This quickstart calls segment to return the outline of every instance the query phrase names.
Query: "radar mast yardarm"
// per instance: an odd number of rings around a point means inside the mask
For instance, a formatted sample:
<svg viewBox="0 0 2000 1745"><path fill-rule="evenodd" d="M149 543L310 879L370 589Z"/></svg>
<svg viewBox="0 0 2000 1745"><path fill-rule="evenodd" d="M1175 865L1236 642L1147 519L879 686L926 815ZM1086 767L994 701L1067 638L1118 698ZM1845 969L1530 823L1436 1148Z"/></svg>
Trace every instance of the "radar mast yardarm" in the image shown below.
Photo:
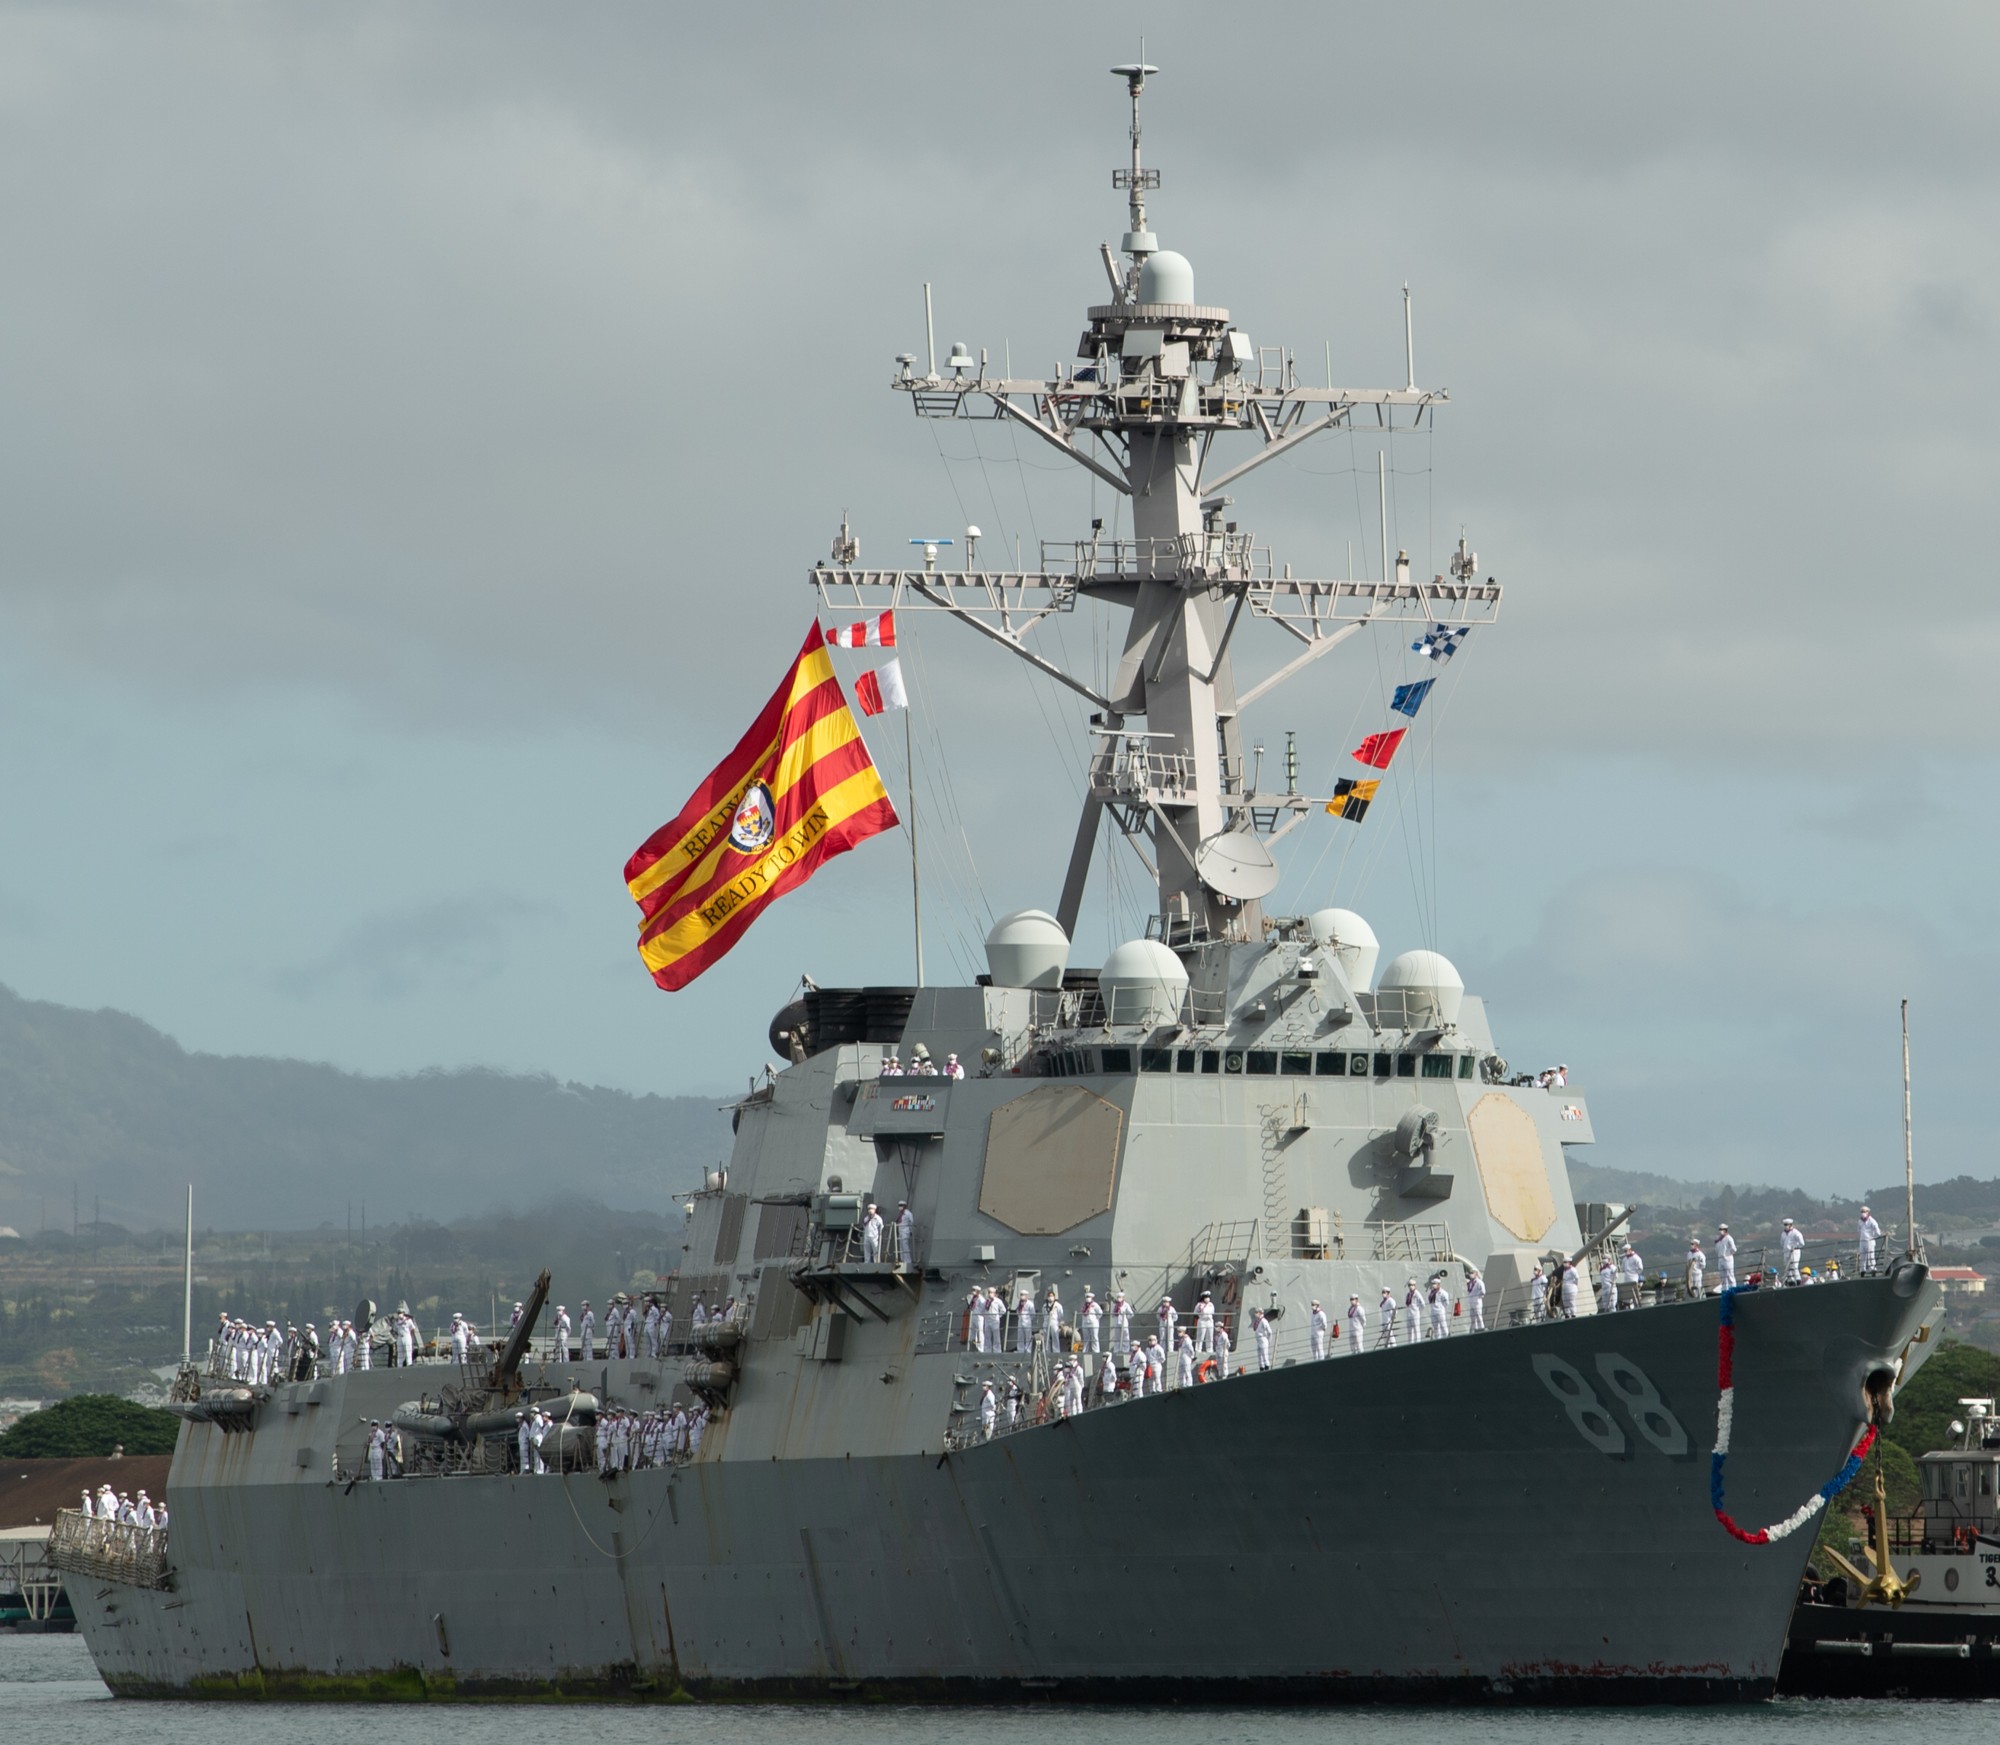
<svg viewBox="0 0 2000 1745"><path fill-rule="evenodd" d="M1111 70L1126 80L1132 107L1130 165L1112 174L1129 198L1122 273L1108 245L1101 246L1114 301L1089 308L1076 364L1046 380L989 376L987 356L955 343L942 369L920 375L906 353L892 382L921 418L1011 420L1129 498L1133 536L1107 539L1097 521L1086 539L1041 542L1038 568L981 569L863 570L847 548L809 574L827 610L934 609L950 613L1092 703L1094 741L1086 796L1056 918L1073 934L1102 817L1108 814L1157 880L1159 929L1170 944L1260 936L1262 900L1278 882L1269 847L1325 802L1292 789L1261 794L1244 764L1240 712L1372 621L1488 623L1497 615L1502 589L1461 557L1448 577L1413 581L1406 553L1381 580L1300 580L1225 516L1224 488L1325 430L1414 431L1446 395L1439 390L1304 387L1290 355L1258 351L1223 308L1195 303L1192 265L1149 231L1144 194L1161 180L1140 162L1140 97L1154 66L1129 64ZM1072 611L1081 596L1125 606L1132 616L1108 695L1029 647L1028 636L1049 615ZM1229 648L1245 612L1274 624L1302 645L1288 662L1239 691ZM1254 452L1226 467L1216 438L1238 432L1259 438Z"/></svg>

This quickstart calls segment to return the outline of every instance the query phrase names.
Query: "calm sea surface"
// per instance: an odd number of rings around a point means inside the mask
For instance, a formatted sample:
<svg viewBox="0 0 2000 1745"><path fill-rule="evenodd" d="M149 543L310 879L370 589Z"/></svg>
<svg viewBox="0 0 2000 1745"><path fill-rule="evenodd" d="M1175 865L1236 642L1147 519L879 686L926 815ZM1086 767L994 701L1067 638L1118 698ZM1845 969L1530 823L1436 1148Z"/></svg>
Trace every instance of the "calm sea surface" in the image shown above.
<svg viewBox="0 0 2000 1745"><path fill-rule="evenodd" d="M538 1745L602 1745L606 1739L671 1741L673 1745L755 1745L804 1735L815 1745L931 1745L943 1739L1026 1745L1071 1741L1083 1745L1339 1745L1605 1745L1688 1745L1689 1740L1755 1739L1792 1745L1923 1745L1985 1733L2000 1705L1785 1701L1755 1708L1477 1711L1382 1708L1342 1711L1020 1707L967 1710L865 1706L795 1709L737 1706L609 1709L603 1704L440 1707L141 1703L115 1701L96 1677L81 1637L0 1635L0 1738L26 1745L182 1745L344 1745L358 1738L393 1738L407 1745L520 1745L525 1733Z"/></svg>

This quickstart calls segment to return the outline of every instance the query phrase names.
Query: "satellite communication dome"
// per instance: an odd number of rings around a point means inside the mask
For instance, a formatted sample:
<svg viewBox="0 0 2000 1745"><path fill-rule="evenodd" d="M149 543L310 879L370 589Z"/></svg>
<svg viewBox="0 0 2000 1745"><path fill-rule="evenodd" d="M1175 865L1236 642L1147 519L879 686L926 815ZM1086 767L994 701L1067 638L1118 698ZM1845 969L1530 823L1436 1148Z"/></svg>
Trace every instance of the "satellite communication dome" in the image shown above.
<svg viewBox="0 0 2000 1745"><path fill-rule="evenodd" d="M1380 955L1380 944L1370 925L1354 911L1340 908L1328 908L1314 912L1308 919L1308 927L1315 944L1332 951L1351 989L1360 992L1369 989Z"/></svg>
<svg viewBox="0 0 2000 1745"><path fill-rule="evenodd" d="M1400 993L1408 1029L1456 1023L1464 992L1463 980L1450 961L1437 952L1419 949L1403 953L1389 963L1383 971L1377 989L1379 1015L1385 996Z"/></svg>
<svg viewBox="0 0 2000 1745"><path fill-rule="evenodd" d="M1071 943L1055 917L1039 909L1025 909L1002 916L990 930L986 942L989 971L993 985L999 987L1061 989Z"/></svg>
<svg viewBox="0 0 2000 1745"><path fill-rule="evenodd" d="M1110 1024L1155 1025L1177 1021L1190 977L1180 959L1160 941L1141 939L1120 944L1106 956L1098 979Z"/></svg>
<svg viewBox="0 0 2000 1745"><path fill-rule="evenodd" d="M1141 267L1137 302L1141 304L1169 304L1192 305L1194 301L1194 279L1192 266L1186 257L1175 251L1161 251L1148 256Z"/></svg>

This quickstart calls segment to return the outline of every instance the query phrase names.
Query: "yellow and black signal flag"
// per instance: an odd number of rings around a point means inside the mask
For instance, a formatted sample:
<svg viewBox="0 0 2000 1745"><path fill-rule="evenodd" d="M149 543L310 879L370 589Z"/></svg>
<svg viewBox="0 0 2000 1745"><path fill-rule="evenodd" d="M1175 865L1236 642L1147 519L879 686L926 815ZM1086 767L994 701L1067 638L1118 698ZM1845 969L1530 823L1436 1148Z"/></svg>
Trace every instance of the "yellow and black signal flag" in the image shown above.
<svg viewBox="0 0 2000 1745"><path fill-rule="evenodd" d="M1343 778L1336 781L1335 794L1326 807L1327 813L1357 822L1364 817L1381 784L1380 779L1352 780Z"/></svg>
<svg viewBox="0 0 2000 1745"><path fill-rule="evenodd" d="M655 832L629 859L625 871L628 888L640 907L639 951L657 986L673 991L687 985L731 948L770 901L803 883L825 862L899 822L835 676L817 620L788 674L732 753L707 777L674 819Z"/></svg>

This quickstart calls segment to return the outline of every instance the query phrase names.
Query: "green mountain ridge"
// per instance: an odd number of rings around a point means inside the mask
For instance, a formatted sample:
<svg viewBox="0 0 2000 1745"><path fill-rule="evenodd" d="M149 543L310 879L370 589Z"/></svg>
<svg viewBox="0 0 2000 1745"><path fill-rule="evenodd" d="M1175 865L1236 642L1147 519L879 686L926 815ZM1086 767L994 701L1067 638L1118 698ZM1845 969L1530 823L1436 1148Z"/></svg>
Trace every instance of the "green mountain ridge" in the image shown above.
<svg viewBox="0 0 2000 1745"><path fill-rule="evenodd" d="M68 1229L74 1214L140 1227L178 1224L186 1182L195 1185L197 1222L212 1228L299 1228L342 1223L363 1206L370 1220L453 1217L497 1207L537 1205L565 1192L625 1209L658 1209L728 1152L729 1124L713 1098L645 1095L482 1069L430 1070L402 1077L371 1077L299 1060L195 1054L132 1015L31 1001L0 986L0 1222L29 1235L46 1224Z"/></svg>

